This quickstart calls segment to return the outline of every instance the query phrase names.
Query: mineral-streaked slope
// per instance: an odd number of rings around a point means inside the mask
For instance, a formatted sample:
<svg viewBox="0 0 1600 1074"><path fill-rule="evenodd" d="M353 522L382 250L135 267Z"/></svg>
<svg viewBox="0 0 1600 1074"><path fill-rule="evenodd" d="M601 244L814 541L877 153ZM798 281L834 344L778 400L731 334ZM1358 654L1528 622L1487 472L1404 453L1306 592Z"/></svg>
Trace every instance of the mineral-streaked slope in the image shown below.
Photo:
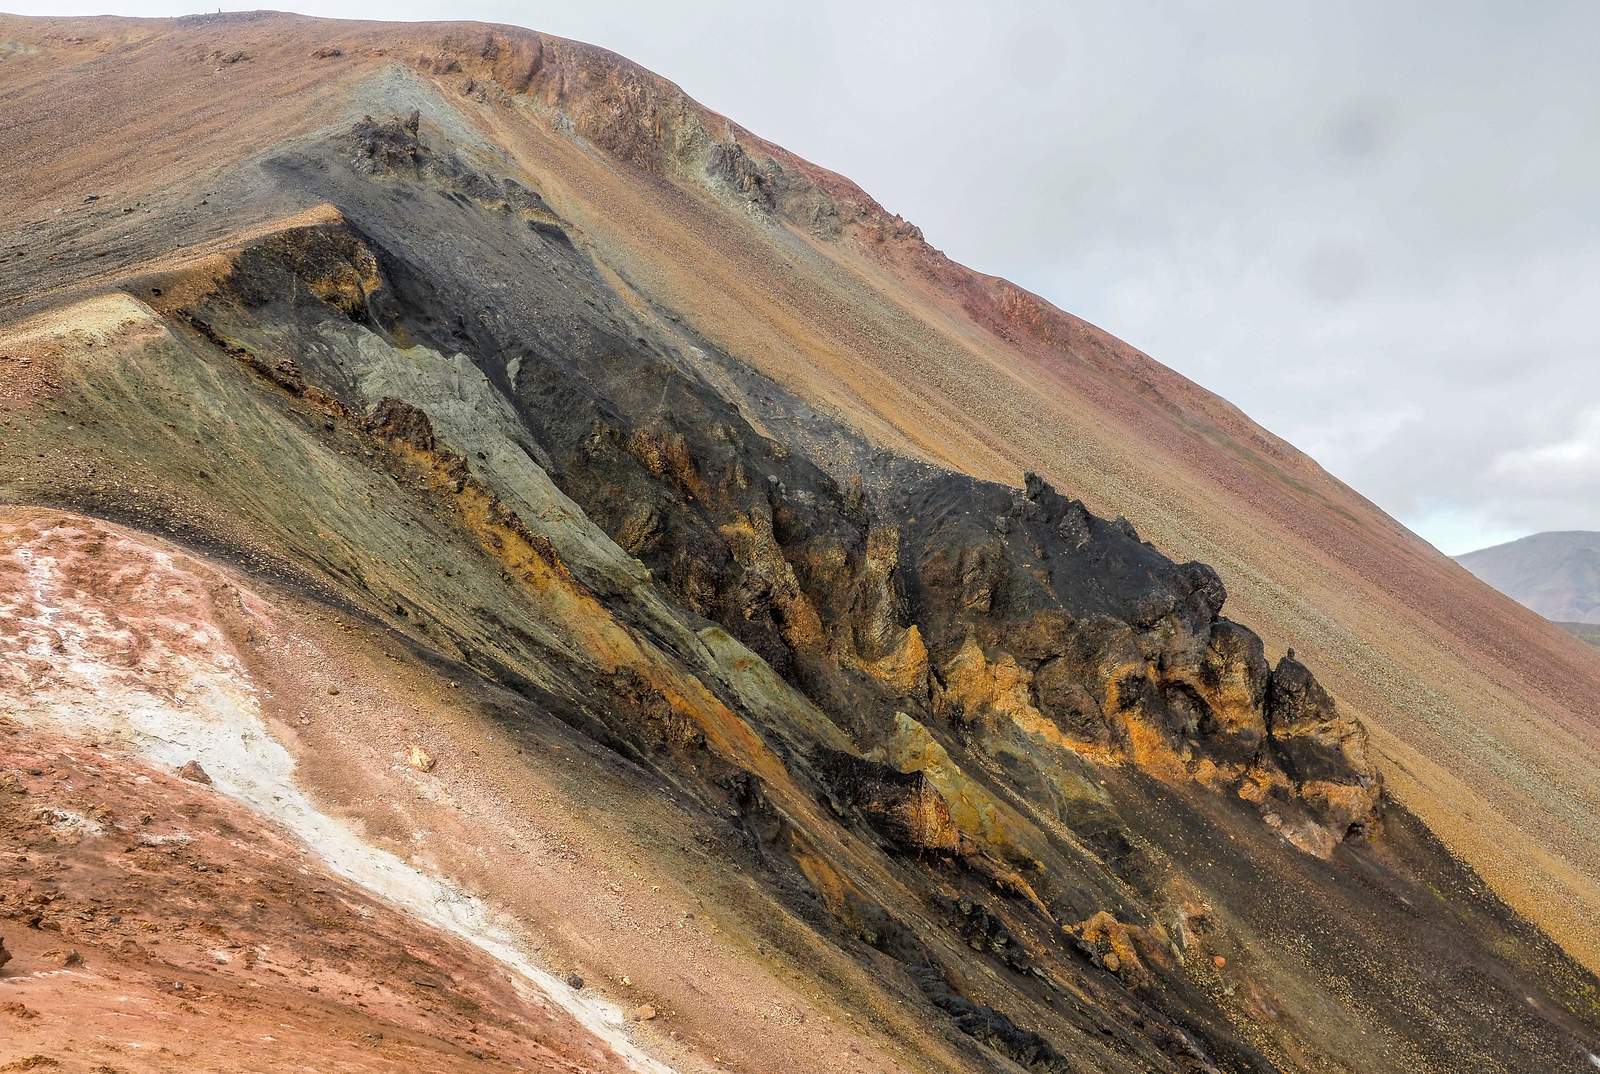
<svg viewBox="0 0 1600 1074"><path fill-rule="evenodd" d="M113 869L119 841L147 842L125 781L198 760L211 789L138 783L169 814L192 799L313 852L306 865L366 891L373 947L344 956L345 989L319 999L323 1032L411 1039L432 1012L384 994L377 970L403 927L462 967L488 957L498 968L434 983L498 1020L446 1038L506 1062L572 1062L586 1048L639 1068L1165 1070L1576 1070L1600 1042L1594 977L1592 652L1495 596L1221 401L1026 293L951 265L849 183L761 142L614 55L531 33L469 26L384 27L257 14L160 22L0 20L1 179L19 194L0 208L0 521L0 674L15 754L99 769L101 819L68 831L20 774L5 791L18 855L9 918L81 938L79 1016L112 1017L99 982L127 971L87 864L28 867L48 840ZM0 986L39 990L43 947L30 936ZM62 1029L36 1052L69 1065L104 1047ZM227 869L250 877L263 840L239 840ZM209 1031L169 993L155 993L178 1027ZM202 899L193 924L243 932ZM274 1061L230 1045L225 1062L252 1069ZM280 988L248 1018L294 1008ZM539 1038L532 1002L564 1028ZM162 1061L128 1048L111 1066Z"/></svg>

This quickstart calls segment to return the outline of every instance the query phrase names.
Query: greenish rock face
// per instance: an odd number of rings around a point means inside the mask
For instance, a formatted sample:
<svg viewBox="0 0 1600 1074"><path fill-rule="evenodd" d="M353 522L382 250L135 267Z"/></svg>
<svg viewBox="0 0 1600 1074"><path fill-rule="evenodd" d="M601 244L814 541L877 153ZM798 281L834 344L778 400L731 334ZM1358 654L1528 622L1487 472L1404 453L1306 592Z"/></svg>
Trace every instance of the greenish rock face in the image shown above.
<svg viewBox="0 0 1600 1074"><path fill-rule="evenodd" d="M1541 938L1509 943L1527 931L1384 794L1362 728L1291 654L1272 666L1250 627L1223 616L1227 589L1208 565L1171 562L1122 519L1103 520L1035 476L1013 489L889 454L727 356L594 263L540 193L494 170L494 155L396 117L364 122L264 165L287 190L338 207L337 218L276 230L227 252L224 265L177 267L84 302L34 341L50 385L37 405L5 412L0 501L72 509L154 532L386 630L450 674L473 675L593 738L643 787L668 790L731 847L729 862L768 905L815 928L831 960L921 1010L976 1068L1051 1071L1381 1069L1390 1044L1421 1069L1454 1069L1462 1037L1474 1040L1474 1069L1508 1069L1511 1055L1557 1070L1596 1027L1592 980ZM771 209L777 183L743 154L720 153L714 174Z"/></svg>

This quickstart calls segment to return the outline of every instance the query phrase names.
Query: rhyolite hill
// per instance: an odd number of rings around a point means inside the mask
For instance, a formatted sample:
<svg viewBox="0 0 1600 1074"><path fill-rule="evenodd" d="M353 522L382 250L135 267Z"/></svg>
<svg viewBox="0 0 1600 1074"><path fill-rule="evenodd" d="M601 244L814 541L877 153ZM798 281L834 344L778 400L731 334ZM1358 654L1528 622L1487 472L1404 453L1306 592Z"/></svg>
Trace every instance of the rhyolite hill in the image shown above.
<svg viewBox="0 0 1600 1074"><path fill-rule="evenodd" d="M380 25L259 13L166 20L0 20L0 544L0 796L8 1006L0 1062L168 1070L175 1059L266 1070L320 1048L344 1068L602 1066L684 1070L1503 1071L1584 1069L1600 1046L1594 784L1600 671L1590 650L1474 579L1226 403L1031 294L953 264L851 183L782 151L612 53L527 31L474 25Z"/></svg>
<svg viewBox="0 0 1600 1074"><path fill-rule="evenodd" d="M1541 615L1558 623L1600 624L1600 533L1585 531L1555 531L1536 534L1454 557L1482 580Z"/></svg>

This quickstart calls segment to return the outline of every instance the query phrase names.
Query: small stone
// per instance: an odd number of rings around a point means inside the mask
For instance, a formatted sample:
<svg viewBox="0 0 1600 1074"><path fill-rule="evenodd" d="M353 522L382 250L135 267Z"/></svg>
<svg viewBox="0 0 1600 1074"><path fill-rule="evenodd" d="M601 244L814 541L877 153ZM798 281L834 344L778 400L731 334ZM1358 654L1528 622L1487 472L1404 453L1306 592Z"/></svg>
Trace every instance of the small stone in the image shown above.
<svg viewBox="0 0 1600 1074"><path fill-rule="evenodd" d="M654 1019L658 1013L652 1005L646 1004L636 1009L634 1013L637 1018L642 1021L646 1021Z"/></svg>
<svg viewBox="0 0 1600 1074"><path fill-rule="evenodd" d="M1220 968L1226 965L1226 957L1217 954L1213 959L1214 965Z"/></svg>
<svg viewBox="0 0 1600 1074"><path fill-rule="evenodd" d="M206 785L210 785L213 781L196 760L191 760L178 770L177 774L182 779Z"/></svg>
<svg viewBox="0 0 1600 1074"><path fill-rule="evenodd" d="M584 979L575 973L569 973L565 979L568 986L574 989L580 989L584 987Z"/></svg>
<svg viewBox="0 0 1600 1074"><path fill-rule="evenodd" d="M83 202L85 204L97 201L101 198L96 194L91 194L84 197Z"/></svg>
<svg viewBox="0 0 1600 1074"><path fill-rule="evenodd" d="M335 685L328 687L328 694L331 696L338 696L341 692L340 688Z"/></svg>
<svg viewBox="0 0 1600 1074"><path fill-rule="evenodd" d="M12 955L10 951L5 947L4 938L0 936L0 968L3 968L7 962L11 961Z"/></svg>
<svg viewBox="0 0 1600 1074"><path fill-rule="evenodd" d="M410 749L407 756L407 764L417 770L424 772L431 772L436 764L436 760L432 757L419 745L413 745Z"/></svg>
<svg viewBox="0 0 1600 1074"><path fill-rule="evenodd" d="M1105 968L1109 971L1114 973L1119 971L1121 967L1121 961L1118 955L1114 951L1103 955L1103 961Z"/></svg>

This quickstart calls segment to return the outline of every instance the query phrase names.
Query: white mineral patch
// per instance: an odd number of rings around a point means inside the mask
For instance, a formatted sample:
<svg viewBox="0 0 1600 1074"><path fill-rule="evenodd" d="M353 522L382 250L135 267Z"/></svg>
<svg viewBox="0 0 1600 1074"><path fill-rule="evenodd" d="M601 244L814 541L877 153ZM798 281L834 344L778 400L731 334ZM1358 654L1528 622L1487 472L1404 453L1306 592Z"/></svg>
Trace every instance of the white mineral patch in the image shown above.
<svg viewBox="0 0 1600 1074"><path fill-rule="evenodd" d="M261 717L257 691L217 625L207 620L206 586L201 578L175 565L171 557L123 537L104 536L66 525L12 523L0 518L0 713L9 709L18 723L80 738L118 739L142 758L175 768L198 760L216 789L248 805L298 836L327 867L418 918L473 943L534 985L639 1070L667 1074L672 1070L646 1054L625 1034L625 1013L588 992L576 992L531 961L510 924L474 897L361 840L348 827L323 814L295 784L293 756L269 732ZM88 578L117 594L116 604L79 586ZM85 829L94 822L75 817L62 821ZM96 568L64 573L65 563ZM245 608L261 602L240 591Z"/></svg>
<svg viewBox="0 0 1600 1074"><path fill-rule="evenodd" d="M53 809L41 809L36 811L36 815L47 824L70 837L95 837L104 834L103 827L90 818L65 810Z"/></svg>

